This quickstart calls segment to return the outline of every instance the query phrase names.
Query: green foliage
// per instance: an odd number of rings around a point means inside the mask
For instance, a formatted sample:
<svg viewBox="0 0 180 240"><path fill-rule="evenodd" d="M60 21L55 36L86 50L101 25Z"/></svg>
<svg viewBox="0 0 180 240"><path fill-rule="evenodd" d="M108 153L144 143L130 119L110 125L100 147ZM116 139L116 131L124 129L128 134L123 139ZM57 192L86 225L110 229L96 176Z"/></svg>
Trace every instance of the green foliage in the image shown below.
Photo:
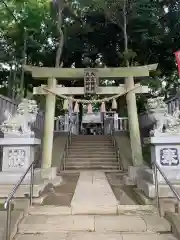
<svg viewBox="0 0 180 240"><path fill-rule="evenodd" d="M63 20L63 29L65 40L62 56L62 60L65 67L70 67L75 61L76 67L82 67L82 56L90 57L94 62L98 53L102 53L104 63L108 66L116 67L125 65L125 60L129 60L131 65L142 65L146 64L159 63L158 71L154 73L149 79L143 79L144 84L148 85L152 89L151 94L163 94L168 97L178 90L179 84L175 62L174 52L180 48L180 1L133 0L80 0L76 1L70 0L64 1ZM23 60L23 50L25 38L27 37L27 64L42 66L54 66L57 46L59 40L59 36L55 22L55 10L49 0L7 0L8 9L1 1L0 6L0 63L10 67L1 69L0 80L4 87L0 89L6 94L8 90L5 84L9 80L9 90L13 85L15 90L14 96L18 95L21 79L21 67ZM32 87L45 83L32 79L30 75L25 74L25 92L32 92ZM127 24L128 51L124 51L124 5ZM61 82L66 86L80 86L83 84L75 80L70 82ZM17 65L17 71L10 71L11 66ZM117 84L116 81L107 82L103 84ZM138 106L143 106L144 100L141 99L141 104ZM163 10L168 7L168 12ZM167 84L163 88L163 82ZM58 103L60 108L62 103Z"/></svg>

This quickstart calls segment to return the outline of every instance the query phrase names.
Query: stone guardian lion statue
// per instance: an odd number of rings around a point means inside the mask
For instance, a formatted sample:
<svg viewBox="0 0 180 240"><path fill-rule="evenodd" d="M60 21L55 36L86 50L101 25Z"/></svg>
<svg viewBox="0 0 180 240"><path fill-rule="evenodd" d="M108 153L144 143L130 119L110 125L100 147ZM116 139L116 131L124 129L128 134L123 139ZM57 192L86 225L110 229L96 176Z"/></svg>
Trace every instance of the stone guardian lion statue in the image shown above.
<svg viewBox="0 0 180 240"><path fill-rule="evenodd" d="M153 115L155 121L154 126L154 128L150 131L150 135L153 136L157 136L163 134L161 133L174 134L180 134L180 112L179 108L176 108L176 109L173 114L173 115L168 114L168 109L167 105L164 101L164 98L160 97L152 99L148 99L147 106L147 111L148 113Z"/></svg>
<svg viewBox="0 0 180 240"><path fill-rule="evenodd" d="M38 112L38 108L35 100L33 100L23 99L21 103L19 104L15 113L11 115L11 114L6 111L6 113L7 119L1 124L0 129L4 134L4 135L15 136L23 136L30 137L34 136L34 132L32 131L31 130L31 125L36 121L36 117Z"/></svg>

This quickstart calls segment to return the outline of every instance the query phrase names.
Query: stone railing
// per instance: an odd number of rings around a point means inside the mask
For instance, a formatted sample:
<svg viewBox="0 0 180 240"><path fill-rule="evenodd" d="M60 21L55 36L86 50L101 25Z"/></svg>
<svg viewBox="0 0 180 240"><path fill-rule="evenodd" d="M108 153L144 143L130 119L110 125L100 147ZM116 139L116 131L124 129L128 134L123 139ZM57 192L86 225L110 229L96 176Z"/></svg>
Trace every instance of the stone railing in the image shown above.
<svg viewBox="0 0 180 240"><path fill-rule="evenodd" d="M64 118L62 119L63 118L59 119L56 119L54 123L54 132L59 133L60 132L64 132L65 128L65 125Z"/></svg>
<svg viewBox="0 0 180 240"><path fill-rule="evenodd" d="M126 117L119 117L118 120L118 131L128 131L128 118Z"/></svg>
<svg viewBox="0 0 180 240"><path fill-rule="evenodd" d="M17 107L17 103L16 103L10 99L6 97L5 97L2 95L0 95L0 123L2 123L5 119L5 118L4 114L7 109L11 114L14 113Z"/></svg>
<svg viewBox="0 0 180 240"><path fill-rule="evenodd" d="M118 119L116 120L114 120L114 117L110 117L106 118L104 123L105 133L108 134L110 133L112 128L113 128L117 131L126 132L128 131L128 118L126 117L118 117ZM68 128L65 127L65 117L63 116L60 117L55 119L54 128L54 132L57 133L64 132L68 131ZM74 134L77 134L78 123L78 119L75 117L74 117L72 126L72 130Z"/></svg>
<svg viewBox="0 0 180 240"><path fill-rule="evenodd" d="M166 101L166 103L168 106L168 113L172 115L178 107L180 110L180 96L178 93L176 96Z"/></svg>
<svg viewBox="0 0 180 240"><path fill-rule="evenodd" d="M114 119L113 115L112 117L108 117L105 121L105 133L108 134L111 132L112 128L116 131L124 132L128 132L128 118L126 117L119 117L116 119Z"/></svg>
<svg viewBox="0 0 180 240"><path fill-rule="evenodd" d="M68 116L68 115L66 116L60 116L55 119L54 126L54 133L68 132L71 125L71 130L73 134L78 134L79 125L77 124L79 123L78 119L78 115L76 115L72 116L71 122L70 120Z"/></svg>

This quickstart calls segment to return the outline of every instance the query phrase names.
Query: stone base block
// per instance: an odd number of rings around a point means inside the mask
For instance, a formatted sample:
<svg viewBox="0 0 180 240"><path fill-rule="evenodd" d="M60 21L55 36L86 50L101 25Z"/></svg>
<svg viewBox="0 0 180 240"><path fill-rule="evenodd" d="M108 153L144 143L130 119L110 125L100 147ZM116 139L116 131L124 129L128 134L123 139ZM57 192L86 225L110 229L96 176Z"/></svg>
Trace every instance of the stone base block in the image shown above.
<svg viewBox="0 0 180 240"><path fill-rule="evenodd" d="M48 191L48 189L51 190L52 186L57 186L61 184L62 180L62 178L60 177L56 177L55 179L51 180L45 179L47 180L41 180L41 182L35 182L33 186L33 196L34 198L38 198L45 189ZM17 198L22 198L28 196L29 196L30 191L30 187L29 184L22 184L24 185L20 185L14 197ZM14 186L14 184L1 184L0 187L0 198L5 198L9 195L12 190Z"/></svg>
<svg viewBox="0 0 180 240"><path fill-rule="evenodd" d="M139 169L138 174L138 178L145 180L153 184L155 184L154 171L152 169L148 168L141 168L143 169ZM180 177L179 170L174 169L169 171L170 170L167 170L163 169L164 174L165 174L169 181L173 184L179 184L180 182ZM163 177L159 172L158 170L158 182L161 184L166 184L166 183Z"/></svg>
<svg viewBox="0 0 180 240"><path fill-rule="evenodd" d="M23 175L23 172L0 172L0 184L16 184L20 179ZM41 173L38 169L34 171L34 182L38 182L42 180ZM29 184L30 182L31 177L31 173L29 172L24 179L22 184Z"/></svg>
<svg viewBox="0 0 180 240"><path fill-rule="evenodd" d="M128 180L127 178L123 180L127 181L126 180L129 182L131 181L133 184L130 185L136 185L136 180L138 176L139 173L138 173L140 169L144 169L148 168L148 167L144 165L139 165L141 166L129 166L128 169ZM127 185L129 185L128 183Z"/></svg>
<svg viewBox="0 0 180 240"><path fill-rule="evenodd" d="M140 178L138 179L137 180L137 187L144 192L145 195L150 198L155 198L156 196L155 185L145 180L143 180ZM159 184L159 196L165 198L170 198L174 197L174 195L173 193L167 184ZM178 184L174 185L174 186L179 194L180 194L180 184Z"/></svg>
<svg viewBox="0 0 180 240"><path fill-rule="evenodd" d="M57 168L55 167L50 167L52 168L42 169L41 170L41 176L43 179L47 179L52 180L50 179L55 179L57 174Z"/></svg>
<svg viewBox="0 0 180 240"><path fill-rule="evenodd" d="M136 181L132 179L128 176L124 175L126 176L123 176L123 183L128 186L132 186L136 185Z"/></svg>
<svg viewBox="0 0 180 240"><path fill-rule="evenodd" d="M34 172L34 182L39 182L43 180L43 179L52 180L56 178L56 173L57 171L55 167L54 168L42 169L35 169ZM24 172L15 172L17 171L11 172L13 171L9 172L5 171L4 172L0 172L0 184L16 184L19 179L23 176ZM24 179L22 184L29 184L30 182L31 175L30 170L29 172Z"/></svg>
<svg viewBox="0 0 180 240"><path fill-rule="evenodd" d="M138 179L142 179L151 183L154 184L155 180L154 182L154 173L152 169L148 168L142 168L144 169L139 169L138 174Z"/></svg>
<svg viewBox="0 0 180 240"><path fill-rule="evenodd" d="M146 196L143 191L138 188L134 188L133 190L136 198L138 202L142 204L143 205L155 205L155 202L156 204L154 197L153 199Z"/></svg>

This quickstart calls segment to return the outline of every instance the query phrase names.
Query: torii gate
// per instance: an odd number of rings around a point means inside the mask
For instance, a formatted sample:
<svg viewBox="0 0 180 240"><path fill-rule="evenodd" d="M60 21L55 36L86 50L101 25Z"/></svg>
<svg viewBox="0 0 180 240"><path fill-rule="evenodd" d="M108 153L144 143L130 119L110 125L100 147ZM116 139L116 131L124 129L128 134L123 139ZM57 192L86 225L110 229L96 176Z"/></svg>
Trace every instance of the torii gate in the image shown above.
<svg viewBox="0 0 180 240"><path fill-rule="evenodd" d="M25 65L24 67L25 71L31 72L33 78L37 78L41 80L47 79L47 85L34 88L34 94L41 94L46 95L45 121L44 128L43 150L42 159L42 168L51 168L52 156L53 142L54 122L55 110L56 94L71 95L84 95L84 87L62 87L56 84L56 79L60 80L61 79L67 80L78 79L84 79L84 68L59 68L37 67ZM97 87L96 94L109 95L113 95L121 93L126 95L130 136L131 147L133 164L135 166L141 165L143 161L141 143L138 117L135 93L148 93L148 89L146 86L136 85L134 83L134 77L144 77L149 76L149 72L156 70L158 64L153 64L151 65L132 67L104 68L97 68L96 70L98 73L99 78L112 79L125 78L125 83L117 87ZM49 92L44 90L45 87L50 90ZM132 91L130 90L135 89Z"/></svg>

